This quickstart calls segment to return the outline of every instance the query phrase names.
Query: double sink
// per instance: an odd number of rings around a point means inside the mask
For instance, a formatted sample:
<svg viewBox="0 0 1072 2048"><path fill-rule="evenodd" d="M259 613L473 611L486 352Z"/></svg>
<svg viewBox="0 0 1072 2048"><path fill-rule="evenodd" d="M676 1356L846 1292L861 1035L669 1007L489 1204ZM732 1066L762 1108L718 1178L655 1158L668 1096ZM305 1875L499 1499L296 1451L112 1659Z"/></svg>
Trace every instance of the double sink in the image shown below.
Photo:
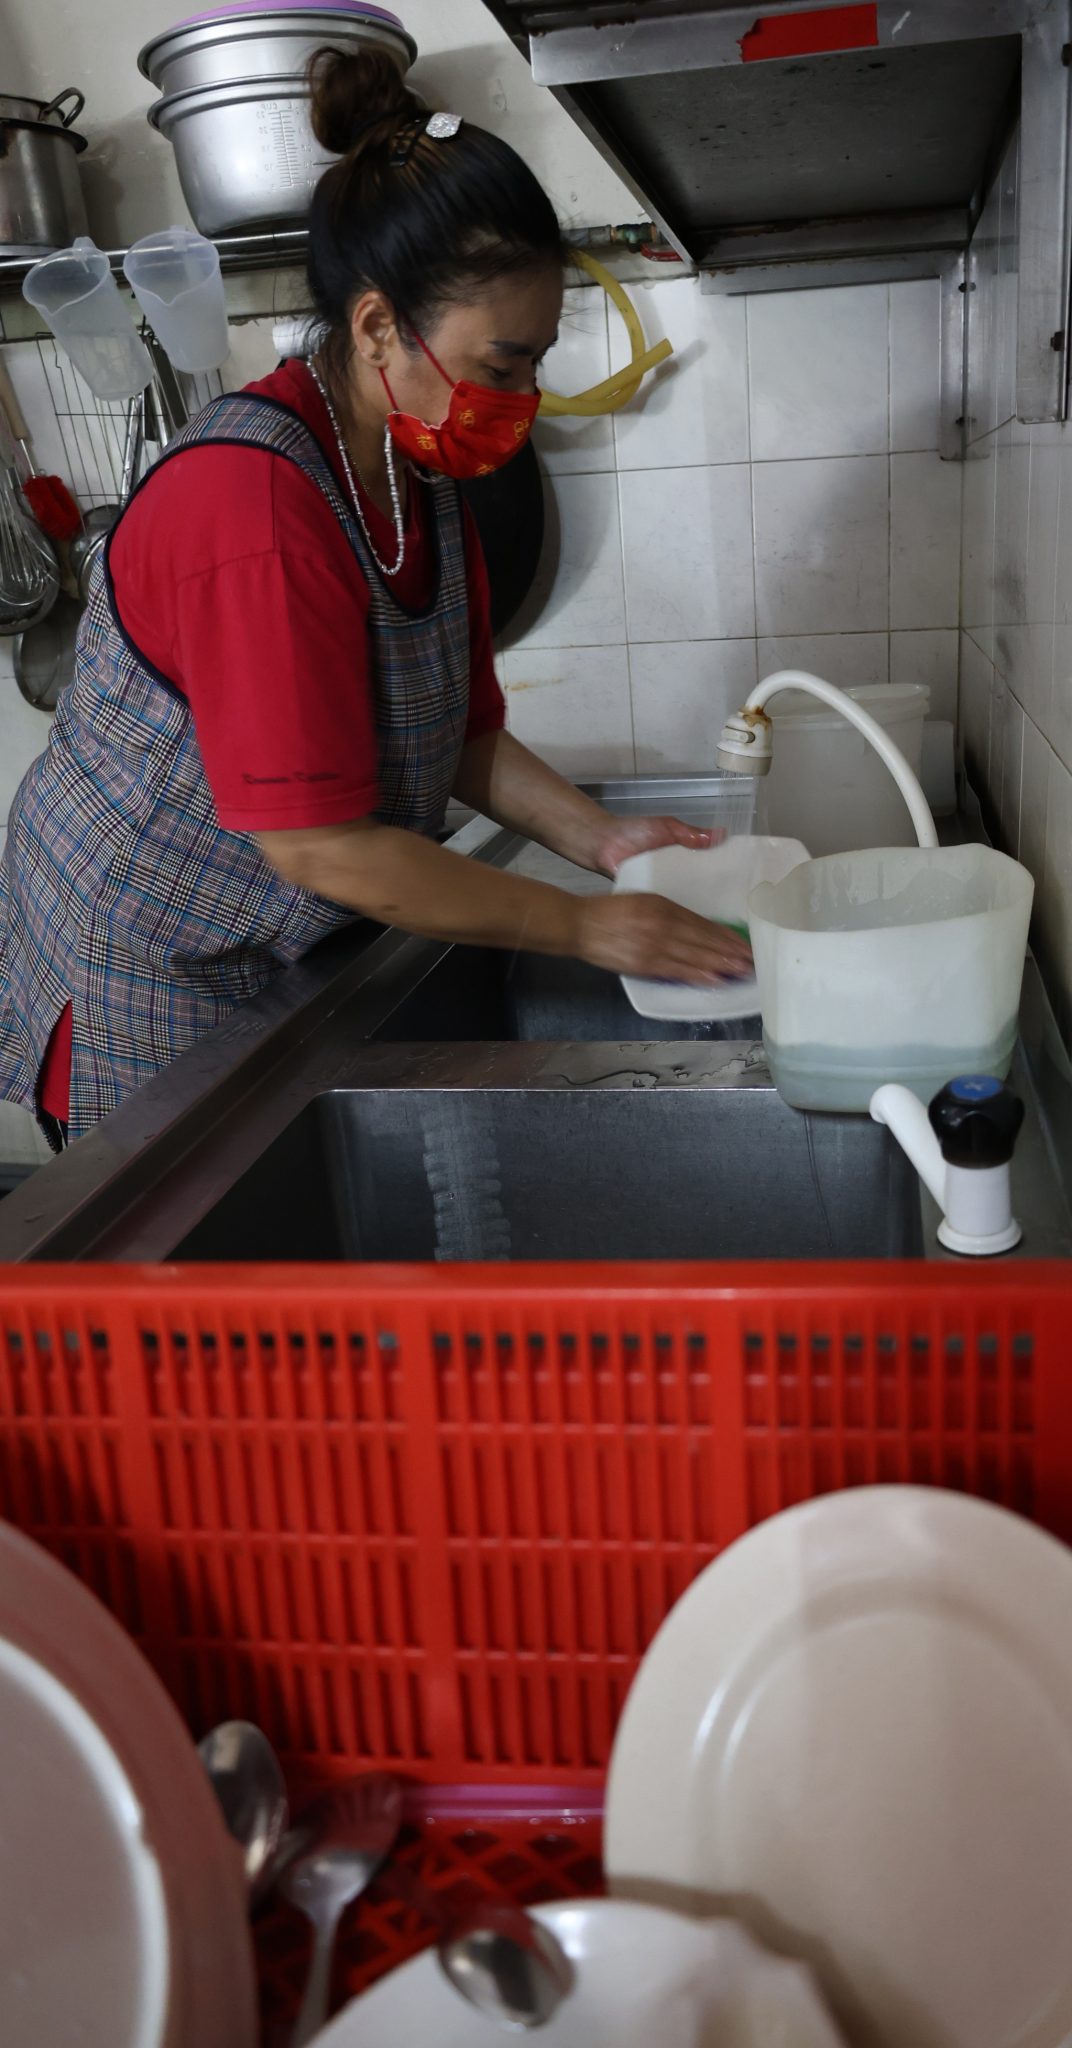
<svg viewBox="0 0 1072 2048"><path fill-rule="evenodd" d="M356 926L326 942L0 1205L0 1257L213 1260L587 1260L937 1257L937 1212L889 1132L861 1116L805 1115L787 1108L770 1083L756 1019L726 1027L652 1026L632 1012L616 977L570 962L462 948ZM1027 1256L1069 1256L1072 1236L1062 1162L1072 1156L1072 1075L1031 964L1014 1079L1028 1110L1013 1172ZM566 880L546 853L478 820L453 843L470 857ZM711 815L710 784L606 785L598 792L610 806Z"/></svg>

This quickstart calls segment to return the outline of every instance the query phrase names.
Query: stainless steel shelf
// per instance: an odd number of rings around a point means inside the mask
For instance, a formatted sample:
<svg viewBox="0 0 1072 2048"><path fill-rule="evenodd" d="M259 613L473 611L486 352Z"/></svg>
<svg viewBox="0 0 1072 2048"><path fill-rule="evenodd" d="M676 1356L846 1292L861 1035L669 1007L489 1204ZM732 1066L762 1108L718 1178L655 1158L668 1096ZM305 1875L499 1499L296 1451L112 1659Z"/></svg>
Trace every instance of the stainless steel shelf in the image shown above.
<svg viewBox="0 0 1072 2048"><path fill-rule="evenodd" d="M290 267L302 267L306 262L308 246L308 231L303 228L218 237L215 241L224 273L229 274ZM0 289L18 289L35 262L47 251L34 256L0 257ZM106 251L113 271L120 274L127 249Z"/></svg>

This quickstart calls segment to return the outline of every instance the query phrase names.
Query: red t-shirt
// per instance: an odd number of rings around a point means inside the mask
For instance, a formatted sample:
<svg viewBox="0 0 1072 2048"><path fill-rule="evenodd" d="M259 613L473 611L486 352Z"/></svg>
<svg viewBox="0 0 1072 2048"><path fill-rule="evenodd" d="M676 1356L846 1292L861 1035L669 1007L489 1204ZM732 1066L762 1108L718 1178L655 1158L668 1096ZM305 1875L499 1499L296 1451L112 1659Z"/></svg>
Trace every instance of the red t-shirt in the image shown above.
<svg viewBox="0 0 1072 2048"><path fill-rule="evenodd" d="M118 617L139 653L187 698L220 825L234 831L294 829L344 821L373 813L379 801L374 713L368 661L369 593L346 536L318 487L295 464L259 447L202 444L181 452L154 471L127 511L111 545L110 562ZM505 710L494 672L487 577L475 523L465 509L470 633L470 740L502 727ZM294 360L248 388L296 411L316 435L347 497L349 488L326 406L306 366ZM434 562L427 488L411 474L404 565L387 583L404 605L419 609L431 599ZM42 1067L38 1100L49 1113L65 1119L69 1105L70 1009L56 1027ZM361 493L362 510L378 555L389 562L397 551L392 523Z"/></svg>

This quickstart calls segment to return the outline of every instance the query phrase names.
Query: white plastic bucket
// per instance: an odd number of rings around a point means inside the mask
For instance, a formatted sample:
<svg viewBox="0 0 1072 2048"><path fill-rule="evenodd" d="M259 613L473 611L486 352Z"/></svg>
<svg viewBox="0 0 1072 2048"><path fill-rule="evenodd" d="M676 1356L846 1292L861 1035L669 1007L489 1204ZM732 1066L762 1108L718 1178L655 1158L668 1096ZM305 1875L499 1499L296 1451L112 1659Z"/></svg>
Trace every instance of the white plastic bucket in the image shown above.
<svg viewBox="0 0 1072 2048"><path fill-rule="evenodd" d="M969 1071L1005 1077L1014 1047L1034 884L1026 868L987 847L967 846L942 849L872 849L802 863L780 882L759 884L748 897L747 914L756 967L768 1060L778 1090L791 1105L804 1109L866 1111L874 1088L887 1081L901 1081L926 1102L950 1079Z"/></svg>
<svg viewBox="0 0 1072 2048"><path fill-rule="evenodd" d="M767 708L773 724L773 753L770 773L761 781L757 813L757 831L800 839L815 856L866 847L913 846L917 840L908 809L889 771L869 742L838 713L799 690L774 697ZM929 705L929 691L924 685L854 685L845 692L882 725L903 753L917 779L921 769L924 723Z"/></svg>

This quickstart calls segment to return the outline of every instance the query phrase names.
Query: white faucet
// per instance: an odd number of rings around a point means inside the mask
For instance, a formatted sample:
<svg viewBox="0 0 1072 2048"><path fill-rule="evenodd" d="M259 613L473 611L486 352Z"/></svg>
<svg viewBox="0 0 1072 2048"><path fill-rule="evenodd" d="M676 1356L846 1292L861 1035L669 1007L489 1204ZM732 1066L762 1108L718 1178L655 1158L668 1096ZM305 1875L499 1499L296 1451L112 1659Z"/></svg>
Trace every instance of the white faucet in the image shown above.
<svg viewBox="0 0 1072 2048"><path fill-rule="evenodd" d="M968 1256L990 1256L1012 1249L1023 1236L1011 1208L1010 1164L1016 1136L1023 1120L1023 1105L1004 1083L988 1076L964 1076L947 1084L926 1110L912 1091L897 1083L882 1084L870 1099L870 1117L890 1129L943 1212L938 1237L944 1248Z"/></svg>
<svg viewBox="0 0 1072 2048"><path fill-rule="evenodd" d="M741 710L727 718L718 747L717 765L725 771L759 776L769 772L772 758L772 724L764 709L773 697L788 689L805 691L842 715L872 744L893 776L909 810L920 848L934 849L939 845L934 822L923 791L906 758L881 726L848 695L826 681L805 671L785 670L771 674L751 692Z"/></svg>

